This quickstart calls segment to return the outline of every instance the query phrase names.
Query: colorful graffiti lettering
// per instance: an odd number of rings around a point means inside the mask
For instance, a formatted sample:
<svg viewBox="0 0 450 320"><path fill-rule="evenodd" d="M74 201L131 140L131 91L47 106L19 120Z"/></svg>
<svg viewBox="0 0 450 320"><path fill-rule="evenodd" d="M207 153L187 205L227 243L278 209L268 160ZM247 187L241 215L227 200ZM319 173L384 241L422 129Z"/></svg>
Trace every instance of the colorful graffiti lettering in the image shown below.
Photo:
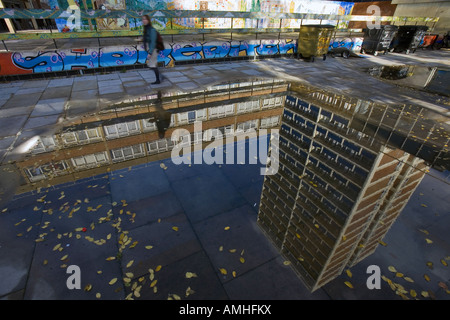
<svg viewBox="0 0 450 320"><path fill-rule="evenodd" d="M145 64L147 53L141 44L136 46L91 48L29 52L0 53L0 64L9 67L0 69L0 75L5 75L62 71L92 68ZM158 56L158 62L162 62L166 66L173 66L175 62L208 59L219 59L243 56L257 56L283 54L293 54L296 50L297 45L295 40L285 39L281 40L262 40L207 42L175 43L166 44L166 49L160 52Z"/></svg>
<svg viewBox="0 0 450 320"><path fill-rule="evenodd" d="M339 48L344 47L352 51L359 51L361 48L363 40L363 38L359 37L355 37L353 38L349 38L335 39L330 42L329 50L330 49L335 48Z"/></svg>

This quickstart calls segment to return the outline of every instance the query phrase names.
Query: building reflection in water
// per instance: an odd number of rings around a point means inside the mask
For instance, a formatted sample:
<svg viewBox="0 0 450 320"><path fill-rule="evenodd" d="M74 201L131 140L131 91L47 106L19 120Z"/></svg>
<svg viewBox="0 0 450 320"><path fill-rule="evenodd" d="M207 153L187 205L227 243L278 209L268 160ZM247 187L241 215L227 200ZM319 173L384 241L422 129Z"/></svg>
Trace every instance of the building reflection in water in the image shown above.
<svg viewBox="0 0 450 320"><path fill-rule="evenodd" d="M59 184L143 163L169 158L174 145L171 136L174 129L183 128L190 132L190 143L207 145L208 135L195 133L193 122L202 121L202 131L215 130L215 134L223 137L242 134L251 129L280 128L278 150L269 150L279 154L279 171L274 175L267 175L264 180L257 222L282 254L290 261L293 268L311 291L316 290L342 273L344 268L352 266L373 253L408 201L430 166L448 169L448 129L437 116L431 121L424 110L406 106L390 107L328 93L303 85L274 80L254 80L237 83L229 83L211 87L207 90L183 94L158 93L114 106L95 115L87 115L69 124L60 132L41 139L28 157L15 163L24 177L18 193Z"/></svg>
<svg viewBox="0 0 450 320"><path fill-rule="evenodd" d="M258 223L275 245L289 261L299 276L311 291L318 289L341 274L346 267L351 267L373 253L406 204L428 170L431 163L437 166L448 165L448 149L434 146L448 144L448 130L436 131L438 124L420 116L425 110L409 110L406 106L396 107L382 106L357 99L352 99L299 85L291 85L282 117L278 150L270 150L279 154L279 172L275 175L265 177L258 217ZM427 159L428 163L417 156Z"/></svg>

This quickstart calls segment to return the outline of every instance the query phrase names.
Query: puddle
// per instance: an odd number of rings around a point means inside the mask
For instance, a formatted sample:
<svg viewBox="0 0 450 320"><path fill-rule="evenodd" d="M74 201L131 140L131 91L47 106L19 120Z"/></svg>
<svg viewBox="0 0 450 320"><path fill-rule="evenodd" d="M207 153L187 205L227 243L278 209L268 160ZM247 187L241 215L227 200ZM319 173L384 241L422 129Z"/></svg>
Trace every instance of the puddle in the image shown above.
<svg viewBox="0 0 450 320"><path fill-rule="evenodd" d="M450 89L449 85L450 81L450 70L439 67L431 67L412 65L400 65L396 66L376 66L369 69L368 73L372 76L387 80L392 80L395 84L422 90L446 96L450 96Z"/></svg>
<svg viewBox="0 0 450 320"><path fill-rule="evenodd" d="M26 298L99 297L114 299L139 298L166 299L175 293L200 299L226 297L222 284L252 270L275 257L269 239L285 260L281 267L293 267L309 292L331 283L344 268L356 265L375 250L422 180L434 168L444 171L450 169L448 149L449 134L448 119L427 109L413 106L388 106L340 95L302 84L266 79L217 84L207 89L186 94L163 92L114 105L99 112L73 120L51 135L40 137L39 141L23 158L8 166L5 172L17 174L15 195L3 199L0 209L1 224L11 226L10 241L23 241L36 246ZM80 264L84 274L91 272L93 290L69 291L65 287L65 266L69 264ZM371 74L394 81L422 79L418 67L400 66L395 68L371 70ZM53 296L39 296L37 273ZM273 174L263 175L267 156L272 160L266 165L276 169ZM60 271L61 284L53 281L54 271L46 270L50 267ZM96 276L99 270L107 273L107 278ZM24 221L30 217L38 219L31 224ZM196 277L210 281L206 287ZM255 228L256 223L264 231L265 237ZM171 157L177 146L185 147ZM64 243L64 252L59 251L58 243ZM155 273L166 268L177 271ZM433 79L437 78L441 70L435 70Z"/></svg>

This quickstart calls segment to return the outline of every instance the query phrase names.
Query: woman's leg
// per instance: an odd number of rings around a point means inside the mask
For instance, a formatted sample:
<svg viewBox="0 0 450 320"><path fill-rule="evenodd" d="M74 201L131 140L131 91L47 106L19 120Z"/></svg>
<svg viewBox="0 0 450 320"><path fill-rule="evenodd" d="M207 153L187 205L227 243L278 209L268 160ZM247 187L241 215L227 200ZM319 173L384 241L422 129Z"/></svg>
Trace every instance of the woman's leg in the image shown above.
<svg viewBox="0 0 450 320"><path fill-rule="evenodd" d="M155 73L156 81L153 83L151 84L159 84L160 82L160 76L159 71L157 67L153 67L155 68L151 68L154 72Z"/></svg>

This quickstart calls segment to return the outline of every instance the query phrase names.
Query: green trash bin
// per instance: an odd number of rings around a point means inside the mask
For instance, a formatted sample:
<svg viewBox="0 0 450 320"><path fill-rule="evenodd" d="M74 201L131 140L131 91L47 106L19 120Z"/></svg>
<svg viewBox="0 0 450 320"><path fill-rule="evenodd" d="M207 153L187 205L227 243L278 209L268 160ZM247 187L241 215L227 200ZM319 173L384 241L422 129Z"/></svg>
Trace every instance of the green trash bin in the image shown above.
<svg viewBox="0 0 450 320"><path fill-rule="evenodd" d="M318 56L322 56L324 61L327 55L333 31L335 27L332 25L303 25L300 29L298 43L298 55L302 58L309 59L314 62L314 58Z"/></svg>

